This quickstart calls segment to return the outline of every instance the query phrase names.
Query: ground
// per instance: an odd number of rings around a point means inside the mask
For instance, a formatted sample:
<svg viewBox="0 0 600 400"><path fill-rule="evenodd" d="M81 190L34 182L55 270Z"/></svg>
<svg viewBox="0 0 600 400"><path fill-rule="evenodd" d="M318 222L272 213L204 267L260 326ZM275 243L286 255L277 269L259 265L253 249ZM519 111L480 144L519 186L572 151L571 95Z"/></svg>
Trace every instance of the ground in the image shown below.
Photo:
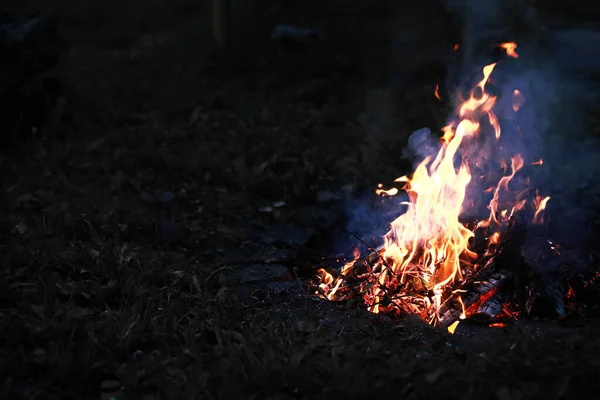
<svg viewBox="0 0 600 400"><path fill-rule="evenodd" d="M259 3L254 14L240 9L236 25L237 39L228 50L212 48L209 5L197 0L108 2L63 0L50 3L30 1L26 5L56 16L74 48L56 73L66 85L66 110L73 118L55 131L33 140L27 139L1 156L2 184L0 299L0 388L4 398L199 398L252 399L373 398L385 395L407 398L567 398L598 389L598 325L556 330L529 325L482 333L468 345L409 319L392 323L353 309L345 311L307 295L305 286L294 281L295 265L281 283L283 295L295 299L292 305L270 297L277 285L271 282L261 300L238 269L240 248L256 251L253 232L275 224L290 225L299 212L313 206L318 193L348 186L370 188L408 172L400 154L409 133L424 126L440 126L448 109L433 97L437 68L425 62L431 54L442 53L454 43L444 16L421 4L400 10L384 1L335 1L283 7L277 1ZM295 50L279 48L268 40L270 29L279 22L311 27L326 33L326 40ZM420 50L408 55L395 50L393 33L422 35ZM252 262L265 268L283 263L281 249L270 247L271 254ZM409 75L405 83L388 91L390 81ZM266 213L278 201L286 204Z"/></svg>

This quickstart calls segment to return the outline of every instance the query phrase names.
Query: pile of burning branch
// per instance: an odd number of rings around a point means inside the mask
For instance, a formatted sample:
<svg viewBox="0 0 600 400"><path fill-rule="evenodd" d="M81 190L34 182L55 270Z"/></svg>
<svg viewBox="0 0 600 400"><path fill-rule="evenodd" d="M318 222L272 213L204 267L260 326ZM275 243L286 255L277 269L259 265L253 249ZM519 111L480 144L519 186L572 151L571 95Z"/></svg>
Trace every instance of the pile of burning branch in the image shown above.
<svg viewBox="0 0 600 400"><path fill-rule="evenodd" d="M407 211L391 223L391 228L384 238L384 245L364 257L356 253L353 261L347 263L335 277L324 269L319 270L316 294L333 302L359 297L372 313L416 314L429 323L447 328L452 333L460 320L466 318L492 323L528 314L543 317L559 317L565 314L569 298L574 296L568 282L581 271L576 261L547 237L544 218L545 209L550 197L541 195L526 176L530 166L541 167L543 160L527 160L524 154L507 152L515 138L503 139L503 129L508 125L517 138L527 133L520 131L518 113L525 100L518 88L509 88L512 103L509 117L505 108L497 115L495 110L499 100L498 95L486 89L494 83L492 75L497 63L483 67L483 78L458 107L455 120L444 128L437 153L425 158L417 167L412 177L398 177L408 195ZM509 57L517 58L516 44L501 44ZM473 218L481 199L487 208L485 218ZM378 190L379 195L392 196L398 194L398 189Z"/></svg>

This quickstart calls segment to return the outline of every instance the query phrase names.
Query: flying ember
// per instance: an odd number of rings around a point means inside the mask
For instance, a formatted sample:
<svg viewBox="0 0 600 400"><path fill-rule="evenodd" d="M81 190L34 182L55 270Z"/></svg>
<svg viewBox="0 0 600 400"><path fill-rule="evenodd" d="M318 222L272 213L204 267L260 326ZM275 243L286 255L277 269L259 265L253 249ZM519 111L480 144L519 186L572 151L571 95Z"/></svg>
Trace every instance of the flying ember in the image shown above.
<svg viewBox="0 0 600 400"><path fill-rule="evenodd" d="M541 159L528 163L522 154L507 154L501 143L502 133L500 120L494 111L499 95L487 93L486 86L491 82L496 63L482 67L483 77L457 109L454 121L442 129L441 146L436 156L427 157L419 164L411 177L404 176L394 180L403 184L409 200L403 203L408 210L391 223L391 228L384 238L384 245L368 257L363 257L359 254L342 268L337 277L323 269L319 270L316 294L329 300L341 300L359 296L371 313L416 314L435 326L445 318L439 310L451 299L461 305L461 319L468 315L470 307L466 307L461 298L460 283L478 271L498 249L509 229L516 213L528 209L529 223L542 223L544 210L550 198L532 192L529 181L518 172L525 167L542 165ZM464 220L465 212L482 199L487 206L486 219ZM511 88L512 106L509 112L518 113L526 100L517 88ZM506 50L509 57L517 58L515 43L505 43L499 46ZM385 189L379 184L378 195L393 196L399 193L397 188ZM498 148L491 152L480 143L488 143L488 135ZM477 193L475 201L469 194L483 185L481 193ZM483 237L483 245L476 237ZM436 87L435 96L440 98Z"/></svg>

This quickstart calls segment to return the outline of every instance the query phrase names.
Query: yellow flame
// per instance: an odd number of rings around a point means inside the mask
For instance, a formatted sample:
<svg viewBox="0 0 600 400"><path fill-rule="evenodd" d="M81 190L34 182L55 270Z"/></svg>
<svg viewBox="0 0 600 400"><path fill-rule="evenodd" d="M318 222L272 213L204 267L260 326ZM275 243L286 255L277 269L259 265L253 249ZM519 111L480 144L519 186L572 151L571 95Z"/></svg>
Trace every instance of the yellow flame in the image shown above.
<svg viewBox="0 0 600 400"><path fill-rule="evenodd" d="M460 322L461 321L457 320L452 323L452 324L448 326L447 330L450 334L454 334L456 329Z"/></svg>

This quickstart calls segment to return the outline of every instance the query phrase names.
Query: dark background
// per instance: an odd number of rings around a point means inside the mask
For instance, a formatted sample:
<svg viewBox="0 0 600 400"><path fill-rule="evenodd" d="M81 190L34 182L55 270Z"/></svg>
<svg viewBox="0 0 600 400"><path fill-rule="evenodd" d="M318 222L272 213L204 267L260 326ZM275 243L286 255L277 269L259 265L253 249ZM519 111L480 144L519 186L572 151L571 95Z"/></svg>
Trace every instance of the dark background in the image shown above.
<svg viewBox="0 0 600 400"><path fill-rule="evenodd" d="M1 155L3 194L0 287L0 390L6 398L98 398L102 392L120 398L204 398L251 399L366 398L378 396L515 399L561 397L597 389L597 324L560 329L551 324L527 325L493 333L476 333L467 344L455 342L413 320L388 325L354 310L343 314L309 296L302 285L283 277L273 267L268 270L284 286L235 286L230 276L255 253L256 230L300 223L312 228L345 220L354 203L314 206L320 192L361 199L360 194L410 171L410 163L400 155L411 132L427 125L433 129L443 125L452 108L443 91L442 103L433 96L435 84L444 85L451 66L460 65L460 55L451 48L461 41L462 22L438 1L399 2L378 0L278 1L234 2L232 44L216 49L212 37L209 1L174 0L84 1L15 1L15 6L53 16L73 48L54 73L64 87L66 122L45 129L35 138L26 137ZM535 5L550 30L593 22L600 12L583 2L539 2ZM326 38L291 50L268 39L278 22L315 29ZM520 22L521 5L517 2L503 17L509 32L526 37L539 34L541 27ZM281 264L285 255L273 246L259 256L262 264ZM587 186L583 198L596 205L596 188ZM268 301L247 307L261 295Z"/></svg>

